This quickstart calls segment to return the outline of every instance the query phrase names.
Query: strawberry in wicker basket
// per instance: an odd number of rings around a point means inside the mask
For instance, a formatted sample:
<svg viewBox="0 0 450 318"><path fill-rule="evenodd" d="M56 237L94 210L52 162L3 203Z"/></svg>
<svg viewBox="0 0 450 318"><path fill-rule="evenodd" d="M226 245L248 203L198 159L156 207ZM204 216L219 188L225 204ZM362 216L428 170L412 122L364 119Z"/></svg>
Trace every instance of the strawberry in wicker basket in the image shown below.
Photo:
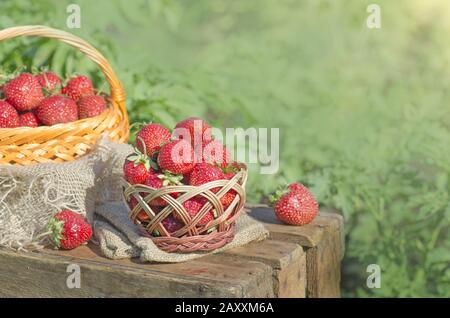
<svg viewBox="0 0 450 318"><path fill-rule="evenodd" d="M25 72L5 83L1 88L1 93L5 99L0 100L0 165L16 165L25 166L43 163L51 163L72 161L89 152L101 136L107 136L110 140L118 142L126 142L128 138L128 120L125 103L125 93L123 87L105 57L91 45L83 40L69 33L44 26L17 26L0 31L0 41L23 36L31 36L55 39L72 46L82 52L98 66L105 76L110 88L110 96L103 96L96 94L91 82L86 76L79 76L69 79L67 83L63 83L57 75L50 71L35 75Z"/></svg>
<svg viewBox="0 0 450 318"><path fill-rule="evenodd" d="M244 206L246 198L245 187L247 176L247 167L243 164L231 161L229 152L223 144L213 138L210 126L198 118L188 118L177 124L172 134L167 128L155 123L146 124L136 135L136 152L128 157L124 164L124 174L125 178L124 197L130 208L129 216L134 223L138 225L144 235L150 237L159 248L165 251L183 253L214 250L232 241L234 237L235 222Z"/></svg>

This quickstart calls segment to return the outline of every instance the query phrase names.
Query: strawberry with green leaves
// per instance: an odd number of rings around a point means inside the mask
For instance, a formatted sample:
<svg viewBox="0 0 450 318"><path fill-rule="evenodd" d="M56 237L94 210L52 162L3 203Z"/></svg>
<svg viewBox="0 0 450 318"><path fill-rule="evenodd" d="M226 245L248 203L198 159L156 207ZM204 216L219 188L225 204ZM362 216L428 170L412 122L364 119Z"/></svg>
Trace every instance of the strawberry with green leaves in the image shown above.
<svg viewBox="0 0 450 318"><path fill-rule="evenodd" d="M92 235L92 228L83 217L76 213L69 210L64 210L52 216L47 226L50 233L50 238L57 247L67 250L73 249L89 241Z"/></svg>
<svg viewBox="0 0 450 318"><path fill-rule="evenodd" d="M147 156L143 154L137 151L127 157L124 163L123 169L125 180L131 184L144 184L148 177L152 174L154 170L151 166L150 160Z"/></svg>
<svg viewBox="0 0 450 318"><path fill-rule="evenodd" d="M282 222L293 225L302 225L310 223L315 218L318 213L318 204L311 192L304 185L297 183L293 183L286 188L275 192L275 194L270 197L270 200L273 205L277 218Z"/></svg>
<svg viewBox="0 0 450 318"><path fill-rule="evenodd" d="M154 189L159 189L166 186L176 185L180 185L183 177L182 175L174 175L167 172L163 174L152 174L148 177L144 183L145 185L150 187ZM154 206L166 206L168 203L163 198L159 197L149 202L149 205ZM177 198L179 194L175 192L170 194L173 198Z"/></svg>

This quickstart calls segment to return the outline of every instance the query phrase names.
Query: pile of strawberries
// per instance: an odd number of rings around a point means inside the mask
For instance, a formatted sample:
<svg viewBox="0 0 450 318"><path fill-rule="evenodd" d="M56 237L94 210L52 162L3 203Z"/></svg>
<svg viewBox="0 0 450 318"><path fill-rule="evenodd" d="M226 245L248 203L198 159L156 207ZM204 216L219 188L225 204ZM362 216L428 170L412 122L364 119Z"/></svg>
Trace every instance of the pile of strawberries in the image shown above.
<svg viewBox="0 0 450 318"><path fill-rule="evenodd" d="M21 73L8 81L1 87L0 92L2 96L0 100L0 128L51 126L56 124L72 122L78 120L96 116L102 113L106 108L106 104L103 97L95 94L92 82L87 76L78 75L70 78L65 82L57 75L53 72L49 71L42 71L36 74L25 72Z"/></svg>
<svg viewBox="0 0 450 318"><path fill-rule="evenodd" d="M229 151L222 143L215 139L211 131L211 126L200 118L190 117L176 124L173 132L158 123L150 123L146 125L137 133L135 142L136 146L135 152L126 159L123 167L125 179L131 184L142 184L155 189L171 185L183 185L199 186L217 180L231 180L240 169L239 164L231 160ZM195 217L207 201L203 196L196 196L184 202L183 205L186 211L191 217ZM175 213L163 221L164 227L171 233L181 228L184 224L179 215ZM237 194L233 189L222 196L220 200L224 209L228 208L235 198ZM156 213L168 204L163 198L157 198L148 203ZM211 210L198 221L197 226L202 226L215 219L215 211ZM138 215L138 219L143 223L148 222L148 215L142 210ZM129 205L132 210L137 205L136 198L131 198ZM171 193L172 197L177 198L179 193ZM212 189L214 193L220 189Z"/></svg>

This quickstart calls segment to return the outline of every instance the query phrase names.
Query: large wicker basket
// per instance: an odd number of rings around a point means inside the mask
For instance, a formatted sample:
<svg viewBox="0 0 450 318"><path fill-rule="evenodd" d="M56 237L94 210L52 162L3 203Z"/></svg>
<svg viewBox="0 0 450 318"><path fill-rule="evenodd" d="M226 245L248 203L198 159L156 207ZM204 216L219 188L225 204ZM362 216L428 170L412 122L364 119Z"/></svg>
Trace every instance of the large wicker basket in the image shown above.
<svg viewBox="0 0 450 318"><path fill-rule="evenodd" d="M98 116L69 123L50 126L44 126L33 128L22 127L16 128L0 128L0 164L28 165L47 162L63 162L73 160L89 151L101 135L107 135L112 141L126 142L128 138L129 127L125 103L125 93L123 87L105 57L92 46L83 40L69 33L43 26L22 26L5 29L0 31L0 41L21 36L37 36L57 39L78 49L99 66L110 86L110 104L107 110Z"/></svg>
<svg viewBox="0 0 450 318"><path fill-rule="evenodd" d="M235 232L235 222L242 210L246 200L245 186L247 178L247 168L241 164L241 170L230 180L219 180L207 183L200 186L177 185L164 187L160 189L156 189L143 185L131 185L124 181L124 198L128 205L133 197L137 200L136 206L130 210L129 216L132 221L139 226L143 235L150 237L159 248L167 252L189 253L190 252L211 251L221 247L233 240ZM195 217L191 218L182 205L185 201L197 196L201 196L207 199L207 202ZM169 233L161 222L172 214L179 214L185 226L174 232ZM230 190L234 190L237 194L231 204L225 210L219 199ZM148 203L156 198L162 198L169 204L160 211L155 211ZM205 225L198 225L199 221L208 213L210 213L212 207L216 217ZM148 215L148 221L143 222L137 217L142 210ZM178 198L174 198L169 194L178 192ZM159 236L152 235L156 230Z"/></svg>

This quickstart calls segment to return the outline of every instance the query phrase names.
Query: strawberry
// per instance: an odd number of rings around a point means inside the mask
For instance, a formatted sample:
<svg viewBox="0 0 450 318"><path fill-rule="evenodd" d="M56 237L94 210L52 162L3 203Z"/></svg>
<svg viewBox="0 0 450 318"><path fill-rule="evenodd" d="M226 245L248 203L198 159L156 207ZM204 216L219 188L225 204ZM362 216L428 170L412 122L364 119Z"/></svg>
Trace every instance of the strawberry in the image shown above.
<svg viewBox="0 0 450 318"><path fill-rule="evenodd" d="M91 81L88 77L79 75L81 76L76 76L71 78L66 85L62 88L62 93L66 95L74 101L78 101L82 97L88 95L93 95L94 93L93 85Z"/></svg>
<svg viewBox="0 0 450 318"><path fill-rule="evenodd" d="M180 180L182 179L182 175L173 175L167 173L163 174L152 174L145 180L144 184L154 189L158 189L164 186L180 184ZM153 206L166 206L167 202L162 198L156 198L149 203L149 204ZM174 192L170 194L173 198L178 198L178 193Z"/></svg>
<svg viewBox="0 0 450 318"><path fill-rule="evenodd" d="M47 226L48 230L51 232L50 237L51 239L58 248L66 249L66 250L75 248L88 241L89 241L92 235L92 228L85 220L85 219L78 214L69 210L64 210L52 216Z"/></svg>
<svg viewBox="0 0 450 318"><path fill-rule="evenodd" d="M149 219L149 217L147 213L142 209L138 212L137 218L142 222L143 221L148 221ZM134 208L138 203L138 202L135 197L131 197L129 203L128 201L128 205L130 209L131 210L135 209Z"/></svg>
<svg viewBox="0 0 450 318"><path fill-rule="evenodd" d="M189 141L194 148L202 147L201 146L209 142L213 139L212 134L211 127L206 122L201 119L197 117L191 117L181 121L177 123L174 129L174 137L178 139L190 139L186 141Z"/></svg>
<svg viewBox="0 0 450 318"><path fill-rule="evenodd" d="M81 97L78 102L78 108L79 118L82 119L93 117L99 115L106 109L106 105L105 101L103 97L98 95L89 95L87 96Z"/></svg>
<svg viewBox="0 0 450 318"><path fill-rule="evenodd" d="M278 191L270 198L274 206L275 214L279 220L285 223L293 225L302 225L310 223L316 216L318 212L318 204L317 202L309 190L303 184L291 184L286 191Z"/></svg>
<svg viewBox="0 0 450 318"><path fill-rule="evenodd" d="M202 197L195 197L186 201L182 204L187 213L189 214L191 218L194 218L199 212L206 202L206 199ZM197 225L203 226L214 219L214 216L212 210L210 210L198 221ZM175 213L174 218L180 221L182 221L181 216Z"/></svg>
<svg viewBox="0 0 450 318"><path fill-rule="evenodd" d="M36 111L36 115L41 123L48 126L55 125L55 124L72 122L78 120L78 107L74 101L62 95L56 95L47 97L42 101Z"/></svg>
<svg viewBox="0 0 450 318"><path fill-rule="evenodd" d="M188 173L193 170L194 164L194 153L191 145L187 141L183 140L176 140L167 143L161 147L158 155L157 162L159 166L162 170L168 171L174 174L183 174Z"/></svg>
<svg viewBox="0 0 450 318"><path fill-rule="evenodd" d="M153 169L151 168L149 158L145 155L144 155L139 152L129 155L126 159L123 167L124 175L125 179L131 184L144 184L148 177L153 173Z"/></svg>
<svg viewBox="0 0 450 318"><path fill-rule="evenodd" d="M20 122L19 115L15 108L7 102L3 100L0 100L0 128L14 128L19 126Z"/></svg>
<svg viewBox="0 0 450 318"><path fill-rule="evenodd" d="M209 182L219 180L224 178L222 170L218 167L207 163L200 163L196 164L190 175L189 185L198 186Z"/></svg>
<svg viewBox="0 0 450 318"><path fill-rule="evenodd" d="M19 115L19 125L22 127L38 127L39 125L39 121L36 115L32 112L26 112L24 113Z"/></svg>
<svg viewBox="0 0 450 318"><path fill-rule="evenodd" d="M39 106L39 105L44 98L42 88L38 81L32 74L28 73L23 73L6 83L3 89L7 101L19 111L24 111L31 110Z"/></svg>
<svg viewBox="0 0 450 318"><path fill-rule="evenodd" d="M172 233L176 231L181 229L184 225L184 224L178 221L171 215L168 216L168 217L161 221L162 224L169 233ZM155 234L157 234L156 232Z"/></svg>
<svg viewBox="0 0 450 318"><path fill-rule="evenodd" d="M231 160L231 156L229 152L225 146L221 142L217 140L213 140L207 144L203 147L202 155L202 162L205 162L213 164L217 164L225 168Z"/></svg>
<svg viewBox="0 0 450 318"><path fill-rule="evenodd" d="M304 185L303 185L299 183L293 183L289 185L288 184L288 189L292 191L301 191L305 188Z"/></svg>
<svg viewBox="0 0 450 318"><path fill-rule="evenodd" d="M59 76L55 74L56 73L50 71L46 71L36 75L35 76L44 91L51 93L60 93L60 89L62 82Z"/></svg>
<svg viewBox="0 0 450 318"><path fill-rule="evenodd" d="M146 153L149 157L153 157L155 153L159 150L162 145L170 141L171 135L170 131L165 127L159 124L153 123L149 123L142 128L136 135L136 146L142 153Z"/></svg>

